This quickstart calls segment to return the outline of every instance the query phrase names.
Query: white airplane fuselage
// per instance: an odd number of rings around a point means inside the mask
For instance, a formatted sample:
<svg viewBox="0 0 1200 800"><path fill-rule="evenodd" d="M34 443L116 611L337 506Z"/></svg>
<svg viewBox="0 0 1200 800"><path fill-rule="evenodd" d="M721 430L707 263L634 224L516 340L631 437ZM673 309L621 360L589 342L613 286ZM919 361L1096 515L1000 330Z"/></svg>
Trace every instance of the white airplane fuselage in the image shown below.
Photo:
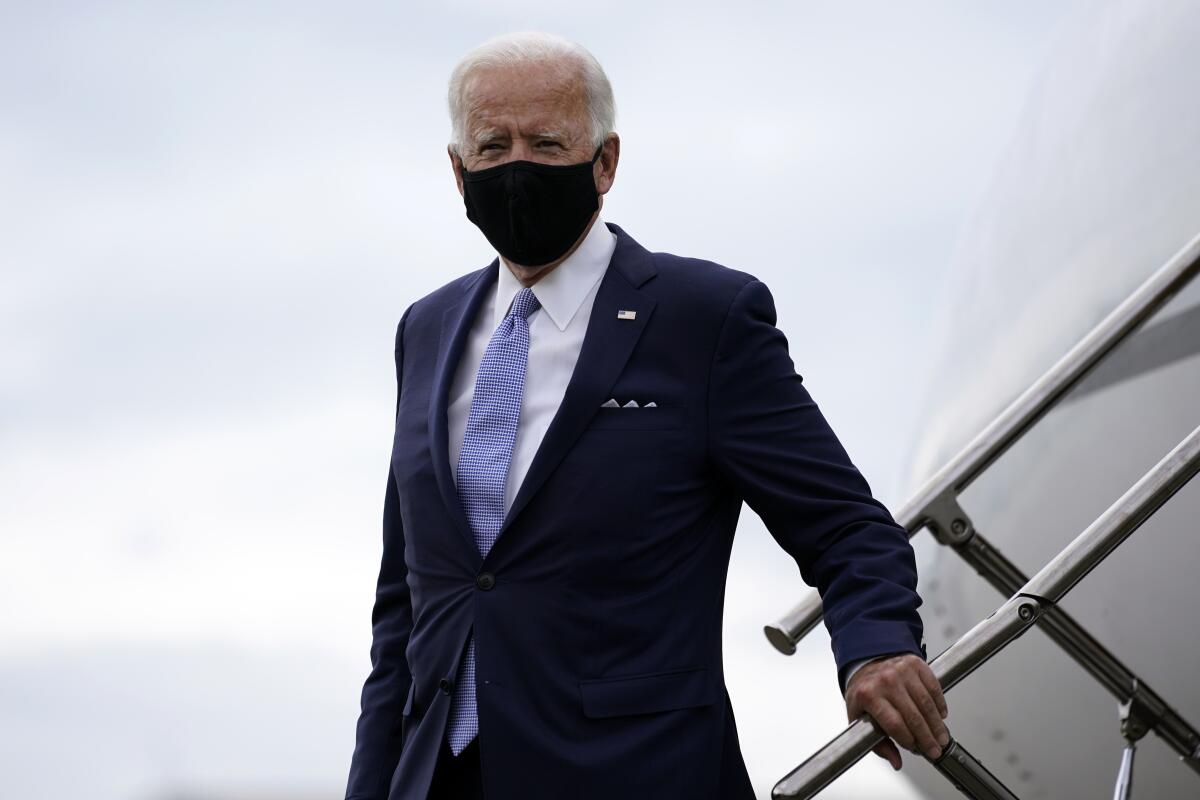
<svg viewBox="0 0 1200 800"><path fill-rule="evenodd" d="M923 424L915 437L910 494L1153 272L1200 231L1200 6L1187 0L1151 4L1115 3L1082 19L1064 35L1030 100L1007 155L957 249L944 355ZM1034 574L1200 422L1200 281L1176 295L965 492L960 501L979 531L1027 575ZM950 692L950 731L1023 800L1111 797L1123 746L1116 700L1039 629L1028 632ZM1063 605L1072 616L1195 727L1200 719L1200 481L1191 482L1069 594ZM915 536L928 649L933 658L1005 600L954 553L923 532ZM1157 800L1200 797L1200 776L1151 732L1138 747L1132 796ZM929 798L960 798L960 794L920 758L906 759L906 774Z"/></svg>

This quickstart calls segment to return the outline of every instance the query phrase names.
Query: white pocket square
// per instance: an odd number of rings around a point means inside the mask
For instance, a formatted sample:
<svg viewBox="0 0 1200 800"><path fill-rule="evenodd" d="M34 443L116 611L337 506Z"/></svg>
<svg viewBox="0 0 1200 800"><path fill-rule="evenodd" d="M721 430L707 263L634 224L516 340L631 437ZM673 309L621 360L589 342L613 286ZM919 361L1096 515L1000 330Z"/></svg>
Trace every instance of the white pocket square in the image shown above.
<svg viewBox="0 0 1200 800"><path fill-rule="evenodd" d="M636 400L630 400L622 406L615 398L611 398L600 405L601 408L652 408L657 407L655 402L651 401L639 406Z"/></svg>

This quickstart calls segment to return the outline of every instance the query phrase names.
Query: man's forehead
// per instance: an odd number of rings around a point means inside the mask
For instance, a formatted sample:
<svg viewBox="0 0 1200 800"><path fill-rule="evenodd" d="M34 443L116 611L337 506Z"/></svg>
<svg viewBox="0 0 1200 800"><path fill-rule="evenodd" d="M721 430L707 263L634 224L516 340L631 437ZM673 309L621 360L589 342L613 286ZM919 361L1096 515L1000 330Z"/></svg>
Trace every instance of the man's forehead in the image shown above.
<svg viewBox="0 0 1200 800"><path fill-rule="evenodd" d="M481 117L518 113L524 116L551 117L561 120L564 114L576 113L585 103L584 85L578 71L565 64L552 62L536 62L527 64L484 66L472 71L464 82L463 89L467 115Z"/></svg>

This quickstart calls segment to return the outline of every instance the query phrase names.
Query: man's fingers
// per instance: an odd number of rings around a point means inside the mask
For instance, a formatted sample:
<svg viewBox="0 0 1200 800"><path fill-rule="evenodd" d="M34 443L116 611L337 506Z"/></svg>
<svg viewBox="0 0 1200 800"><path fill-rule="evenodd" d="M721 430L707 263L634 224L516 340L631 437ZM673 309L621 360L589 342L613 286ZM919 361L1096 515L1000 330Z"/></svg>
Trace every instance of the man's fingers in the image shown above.
<svg viewBox="0 0 1200 800"><path fill-rule="evenodd" d="M889 762L894 770L901 770L902 762L899 750L894 742L886 737L871 749L875 754ZM873 716L864 711L859 711L855 702L848 710L849 721L863 720L865 724L872 724ZM873 724L876 730L883 731L877 722Z"/></svg>
<svg viewBox="0 0 1200 800"><path fill-rule="evenodd" d="M923 668L918 667L917 672L923 684L933 699L936 705L940 715L944 720L948 715L948 708L941 685L933 671L927 664Z"/></svg>
<svg viewBox="0 0 1200 800"><path fill-rule="evenodd" d="M874 753L888 761L894 770L899 771L902 766L902 759L899 750L894 742L890 739L885 739L873 748Z"/></svg>
<svg viewBox="0 0 1200 800"><path fill-rule="evenodd" d="M887 700L882 697L877 697L869 709L869 713L884 733L894 739L896 743L910 751L914 750L915 743L912 732L901 713Z"/></svg>
<svg viewBox="0 0 1200 800"><path fill-rule="evenodd" d="M899 712L921 751L931 758L937 758L941 753L940 747L920 710L905 689L891 700Z"/></svg>
<svg viewBox="0 0 1200 800"><path fill-rule="evenodd" d="M949 735L937 705L923 681L916 675L910 674L907 681L907 686L910 697L921 713L927 726L939 745L943 747L949 743Z"/></svg>

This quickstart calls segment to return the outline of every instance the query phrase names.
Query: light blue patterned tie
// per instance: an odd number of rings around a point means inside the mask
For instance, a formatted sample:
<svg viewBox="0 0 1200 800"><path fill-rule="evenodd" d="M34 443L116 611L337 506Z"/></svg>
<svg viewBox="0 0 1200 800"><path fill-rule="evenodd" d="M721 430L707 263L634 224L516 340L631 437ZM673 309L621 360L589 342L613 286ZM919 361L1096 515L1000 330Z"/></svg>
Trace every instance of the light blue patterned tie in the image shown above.
<svg viewBox="0 0 1200 800"><path fill-rule="evenodd" d="M458 491L481 554L486 556L497 538L506 513L505 494L506 481L519 421L530 339L527 317L539 307L539 301L527 286L517 294L507 315L493 333L478 368L473 397L459 457L457 476ZM448 740L453 754L458 756L478 733L475 675L475 639L473 631L459 667L451 703Z"/></svg>

